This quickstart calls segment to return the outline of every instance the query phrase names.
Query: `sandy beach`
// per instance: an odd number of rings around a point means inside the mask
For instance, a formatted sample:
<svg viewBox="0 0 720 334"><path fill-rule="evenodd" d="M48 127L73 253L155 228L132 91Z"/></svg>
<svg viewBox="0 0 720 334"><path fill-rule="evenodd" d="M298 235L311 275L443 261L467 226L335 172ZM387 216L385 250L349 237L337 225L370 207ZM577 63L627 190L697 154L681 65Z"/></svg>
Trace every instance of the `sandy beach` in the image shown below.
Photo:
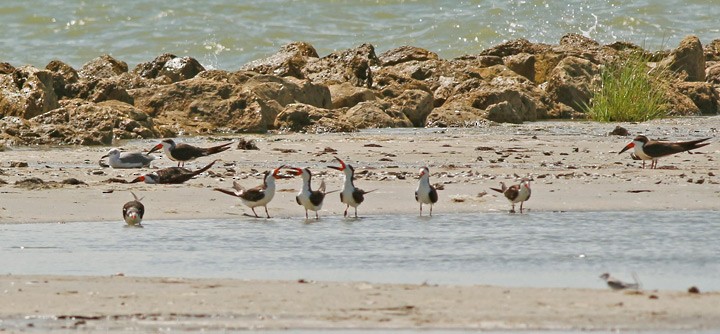
<svg viewBox="0 0 720 334"><path fill-rule="evenodd" d="M234 179L246 186L260 185L260 172L284 164L310 168L334 190L342 187L342 174L328 168L335 154L358 169L357 187L373 191L359 208L360 215L418 215L418 206L413 197L419 168L426 165L432 170L431 182L443 185L434 213L507 211L511 206L503 196L490 190L501 182L514 183L520 177L532 177L533 196L524 206L531 213L535 211L698 210L716 210L719 195L717 169L718 150L715 137L705 148L660 159L658 170L640 169L641 163L618 153L637 133L668 140L687 140L713 136L720 125L720 116L663 120L637 124L621 124L633 134L627 137L607 135L616 125L584 122L541 122L518 125L491 125L470 129L417 129L368 131L348 134L290 134L248 135L243 138L255 140L259 150L232 149L215 156L218 161L211 171L181 185L156 185L107 182L112 178L130 180L148 170L102 169L97 161L110 147L9 148L2 152L0 199L1 224L64 222L122 222L121 206L132 198L130 191L144 197L146 226L155 220L178 219L230 218L251 212L234 198L211 190L216 187L230 188ZM359 282L298 282L296 276L284 281L258 281L170 278L25 276L13 274L0 277L0 330L15 332L15 325L54 329L64 326L120 331L124 328L154 328L160 326L191 331L198 328L227 329L403 328L414 329L533 329L588 330L720 329L720 294L655 291L628 293L599 289L560 289L378 284ZM278 192L268 208L273 217L302 217L305 211L293 201L301 180L278 180ZM333 193L321 212L321 216L342 215L344 207ZM200 147L237 138L217 136L187 139ZM149 150L157 141L145 141L120 144L127 151ZM29 187L15 183L35 176L46 183ZM161 157L152 164L157 168L173 166L173 162ZM213 159L203 158L187 165L193 169L202 167ZM74 177L85 185L53 184Z"/></svg>

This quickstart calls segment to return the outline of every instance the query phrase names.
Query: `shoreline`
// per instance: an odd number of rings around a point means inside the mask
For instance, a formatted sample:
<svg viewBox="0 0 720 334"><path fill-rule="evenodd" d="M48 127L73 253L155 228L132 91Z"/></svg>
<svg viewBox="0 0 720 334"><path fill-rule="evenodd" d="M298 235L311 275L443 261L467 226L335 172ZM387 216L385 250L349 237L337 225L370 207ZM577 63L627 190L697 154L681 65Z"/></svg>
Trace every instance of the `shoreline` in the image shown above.
<svg viewBox="0 0 720 334"><path fill-rule="evenodd" d="M101 276L3 275L0 279L0 288L5 291L0 313L4 326L20 325L49 330L63 328L87 329L130 328L136 329L167 328L178 330L208 329L225 330L258 329L318 329L513 330L706 330L720 328L720 292L693 294L685 292L657 291L624 292L605 289L545 288L522 288L479 285L378 284L365 282L281 281L218 279L197 279L154 277Z"/></svg>

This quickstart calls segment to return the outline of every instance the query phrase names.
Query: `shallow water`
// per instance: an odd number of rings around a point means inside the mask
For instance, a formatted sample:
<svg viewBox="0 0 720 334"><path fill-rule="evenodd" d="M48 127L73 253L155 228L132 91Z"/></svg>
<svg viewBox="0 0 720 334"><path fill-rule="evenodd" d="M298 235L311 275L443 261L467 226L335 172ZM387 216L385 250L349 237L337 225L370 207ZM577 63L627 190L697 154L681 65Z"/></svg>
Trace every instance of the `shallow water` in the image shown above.
<svg viewBox="0 0 720 334"><path fill-rule="evenodd" d="M464 1L448 0L298 0L232 1L228 0L194 1L187 0L157 1L128 0L122 2L106 0L90 1L24 0L0 2L0 20L3 24L3 32L0 36L0 60L19 66L27 64L43 67L52 59L59 59L77 67L102 54L108 53L134 67L137 63L148 61L165 52L196 58L207 67L233 70L250 61L268 56L288 42L306 41L315 46L321 56L336 50L354 47L363 43L373 43L379 53L402 45L423 47L447 58L476 53L507 40L526 38L534 42L555 43L566 33L583 34L604 43L626 40L653 49L675 47L684 36L695 33L705 43L720 37L717 21L720 11L716 0L643 0L630 2L613 0L574 0L562 1L536 0L499 1L483 0Z"/></svg>
<svg viewBox="0 0 720 334"><path fill-rule="evenodd" d="M320 221L293 218L178 221L145 221L145 228L126 228L119 222L48 224L0 224L0 267L5 274L107 275L121 272L130 276L169 276L256 279L306 279L332 281L362 281L403 283L484 284L511 286L604 288L604 283L597 276L607 271L623 279L631 280L630 272L636 272L645 288L684 290L696 284L701 291L720 290L720 224L716 211L698 212L533 212L526 214L488 213L468 214L438 214L431 218L412 215L373 216L357 219L322 217Z"/></svg>

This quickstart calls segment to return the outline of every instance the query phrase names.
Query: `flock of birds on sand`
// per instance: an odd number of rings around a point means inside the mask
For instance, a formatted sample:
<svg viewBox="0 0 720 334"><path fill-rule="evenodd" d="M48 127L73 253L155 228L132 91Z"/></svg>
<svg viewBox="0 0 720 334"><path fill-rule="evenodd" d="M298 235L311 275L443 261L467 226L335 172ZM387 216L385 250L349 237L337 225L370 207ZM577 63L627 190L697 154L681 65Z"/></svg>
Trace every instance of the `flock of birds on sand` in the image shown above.
<svg viewBox="0 0 720 334"><path fill-rule="evenodd" d="M130 183L143 182L150 184L177 184L182 183L211 168L216 160L201 168L194 171L184 168L186 162L225 151L230 148L230 143L204 148L198 147L184 143L176 143L171 139L164 139L147 152L122 152L116 148L111 149L103 158L108 158L108 165L114 168L140 168L149 166L155 157L149 154L162 149L166 157L178 163L177 167L163 168L133 179ZM232 190L218 188L214 190L240 199L243 204L250 208L256 218L260 218L254 208L264 206L266 217L271 218L266 205L275 197L275 180L298 176L302 177L302 187L296 196L296 203L304 207L306 219L309 219L309 211L314 211L317 220L326 195L337 191L327 191L323 179L315 191L312 187L312 174L310 169L283 165L264 173L262 185L247 189L234 180ZM662 157L699 148L708 145L707 138L681 142L673 142L650 140L645 136L639 134L618 153L621 154L633 147L631 157L636 160L642 160L644 169L646 159L651 161L650 169L657 168L657 160ZM343 216L347 217L349 208L354 207L354 216L357 217L357 208L364 201L365 195L372 192L363 190L354 185L355 168L337 157L333 157L340 165L327 167L344 173L344 184L339 194L341 202L346 205ZM423 215L423 205L429 205L429 215L432 216L433 205L438 201L438 193L436 187L430 184L430 172L428 167L422 167L419 171L419 182L415 192L415 199L420 205L420 215ZM531 198L530 178L523 178L520 183L508 186L500 181L500 188L489 188L504 195L512 205L510 213L515 213L515 204L520 203L520 213L523 213L523 203ZM145 210L140 198L131 192L134 198L123 206L123 217L126 224L140 227ZM640 289L641 285L634 273L634 283L626 283L605 273L600 276L613 290L632 289ZM288 174L281 173L284 169Z"/></svg>

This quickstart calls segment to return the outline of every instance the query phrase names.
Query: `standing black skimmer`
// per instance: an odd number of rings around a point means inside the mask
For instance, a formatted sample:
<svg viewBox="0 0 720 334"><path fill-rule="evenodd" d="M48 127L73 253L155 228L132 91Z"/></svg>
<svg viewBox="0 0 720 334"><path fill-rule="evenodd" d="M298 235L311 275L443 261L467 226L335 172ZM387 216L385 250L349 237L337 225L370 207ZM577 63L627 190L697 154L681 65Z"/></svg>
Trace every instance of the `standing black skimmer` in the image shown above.
<svg viewBox="0 0 720 334"><path fill-rule="evenodd" d="M653 169L657 167L658 158L674 154L699 148L710 144L708 143L702 143L711 138L705 138L696 140L681 142L669 142L650 140L645 135L638 135L618 153L621 154L630 148L634 148L634 156L644 161L643 162L642 168L645 168L645 160L652 160L650 169Z"/></svg>
<svg viewBox="0 0 720 334"><path fill-rule="evenodd" d="M140 176L131 181L130 183L144 182L150 184L180 184L209 169L218 160L214 160L206 166L195 171L180 167L172 167L161 169L151 173Z"/></svg>
<svg viewBox="0 0 720 334"><path fill-rule="evenodd" d="M234 191L219 188L215 188L214 190L233 196L241 198L242 203L251 208L252 211L256 218L260 218L255 211L254 208L258 206L263 206L265 209L267 218L271 218L267 209L267 205L274 197L276 187L275 182L276 179L286 178L287 177L279 174L280 169L286 167L283 165L271 171L267 171L264 173L263 184L254 188L246 189L240 185L237 181L233 182Z"/></svg>
<svg viewBox="0 0 720 334"><path fill-rule="evenodd" d="M613 277L608 273L604 273L598 277L602 278L601 279L605 280L607 284L611 289L615 290L632 289L637 290L641 288L641 284L638 279L636 274L632 273L633 278L635 281L635 283L630 283L624 282L618 279Z"/></svg>
<svg viewBox="0 0 720 334"><path fill-rule="evenodd" d="M416 201L420 203L420 216L422 216L422 208L423 204L430 204L430 216L432 216L432 212L433 204L438 201L438 194L436 188L431 185L429 181L430 172L428 167L422 167L419 172L420 172L419 179L420 177L419 184L415 192L415 197Z"/></svg>
<svg viewBox="0 0 720 334"><path fill-rule="evenodd" d="M512 206L510 213L516 213L514 208L516 203L520 202L520 214L523 210L523 203L529 199L531 195L530 183L530 179L523 178L519 184L514 185L507 187L504 182L500 182L501 186L501 189L493 188L489 188L498 192L503 193L507 199L511 202Z"/></svg>
<svg viewBox="0 0 720 334"><path fill-rule="evenodd" d="M121 168L140 168L149 166L150 164L156 157L152 155L146 154L139 152L122 152L122 154L118 148L113 148L108 151L108 153L100 158L102 159L107 157L108 159L109 166L116 169Z"/></svg>
<svg viewBox="0 0 720 334"><path fill-rule="evenodd" d="M303 182L302 188L296 197L296 202L300 205L304 206L306 213L306 219L308 219L308 209L316 212L316 219L319 219L318 211L320 211L326 194L332 192L326 192L326 188L324 180L322 180L317 190L312 190L311 183L312 174L308 168L302 168L291 167L291 173L302 176Z"/></svg>
<svg viewBox="0 0 720 334"><path fill-rule="evenodd" d="M138 198L132 191L131 193L135 199L124 204L123 209L123 218L127 225L132 226L141 226L141 224L145 209L143 204L140 202L143 198Z"/></svg>
<svg viewBox="0 0 720 334"><path fill-rule="evenodd" d="M208 148L202 148L183 143L176 144L172 139L164 139L150 150L147 154L151 153L162 148L165 155L170 159L178 162L178 167L183 167L185 162L194 160L200 157L222 152L230 148L229 146L232 142Z"/></svg>
<svg viewBox="0 0 720 334"><path fill-rule="evenodd" d="M343 188L340 194L340 198L341 202L346 204L346 208L344 212L344 217L346 217L348 213L347 212L350 206L354 207L355 211L355 216L357 219L357 208L364 200L364 195L373 191L365 191L355 187L353 183L354 173L354 168L350 165L345 164L342 160L337 157L334 158L342 165L340 167L334 166L329 166L327 167L341 171L345 174L345 179Z"/></svg>

